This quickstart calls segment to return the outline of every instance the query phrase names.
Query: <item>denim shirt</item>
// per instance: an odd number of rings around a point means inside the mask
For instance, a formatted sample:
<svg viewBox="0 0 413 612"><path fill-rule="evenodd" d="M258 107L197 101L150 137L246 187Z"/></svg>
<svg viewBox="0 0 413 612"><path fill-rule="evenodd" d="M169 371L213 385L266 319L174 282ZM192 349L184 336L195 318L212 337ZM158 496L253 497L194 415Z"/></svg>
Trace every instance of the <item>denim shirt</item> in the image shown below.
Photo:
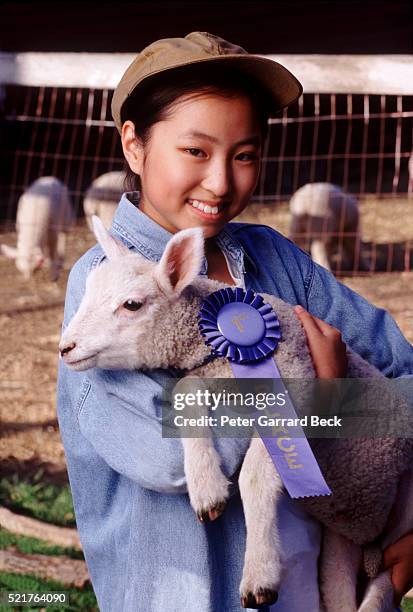
<svg viewBox="0 0 413 612"><path fill-rule="evenodd" d="M59 424L64 445L78 528L92 582L102 612L194 612L240 612L239 591L245 545L245 525L239 493L232 495L223 516L209 524L200 524L191 508L186 491L181 440L161 437L162 390L171 372L161 369L149 372L93 369L85 372L73 372L61 362L59 367L57 403ZM336 280L329 272L314 264L308 256L282 235L266 226L240 223L228 223L216 239L227 260L232 276L243 280L247 288L276 295L292 304L298 304L340 329L345 342L390 378L413 373L413 349L388 313L375 307ZM277 603L270 610L276 612L319 612L317 569L321 528L286 495L280 501L278 513L285 569ZM158 261L171 235L138 209L137 191L123 195L114 217L112 232L133 250L151 261ZM67 325L75 313L83 295L88 272L105 258L98 244L78 260L69 275L63 327ZM230 477L236 474L249 443L246 439L217 438L215 442L225 474ZM204 259L201 274L207 275L207 263Z"/></svg>

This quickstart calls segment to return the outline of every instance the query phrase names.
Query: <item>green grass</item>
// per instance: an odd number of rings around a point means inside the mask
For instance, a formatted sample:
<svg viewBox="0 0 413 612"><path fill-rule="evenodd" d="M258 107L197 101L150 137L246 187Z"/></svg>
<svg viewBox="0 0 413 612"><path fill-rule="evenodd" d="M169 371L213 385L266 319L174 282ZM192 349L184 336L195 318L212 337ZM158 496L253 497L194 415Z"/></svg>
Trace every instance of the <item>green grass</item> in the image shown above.
<svg viewBox="0 0 413 612"><path fill-rule="evenodd" d="M411 598L407 599L406 597L402 602L401 608L403 611L404 612L413 612L413 599Z"/></svg>
<svg viewBox="0 0 413 612"><path fill-rule="evenodd" d="M49 544L41 540L31 537L23 536L12 533L3 528L0 527L0 549L5 549L14 546L21 552L25 554L63 555L67 556L74 559L84 559L82 551L70 548L65 548L55 545Z"/></svg>
<svg viewBox="0 0 413 612"><path fill-rule="evenodd" d="M0 480L0 504L18 513L27 515L40 520L62 526L75 526L75 518L71 493L68 485L61 486L53 484L42 482L43 470L41 469L30 479L22 479L16 474L8 478L4 478Z"/></svg>
<svg viewBox="0 0 413 612"><path fill-rule="evenodd" d="M61 526L75 526L75 520L71 493L68 485L61 486L41 481L44 471L40 469L33 477L21 478L16 474L0 480L0 504L19 514L29 516L39 520ZM47 591L64 591L68 593L70 604L61 606L47 606L46 610L53 612L99 612L92 586L88 585L83 589L69 588L55 582L42 580L31 575L20 575L8 573L0 573L0 592L14 591L19 592L32 592L41 593ZM15 546L18 551L28 554L64 555L76 559L83 559L83 553L77 550L53 545L38 539L14 534L0 527L0 550ZM45 607L42 603L35 607L11 607L0 603L0 612L13 612L20 609L24 612L37 611Z"/></svg>

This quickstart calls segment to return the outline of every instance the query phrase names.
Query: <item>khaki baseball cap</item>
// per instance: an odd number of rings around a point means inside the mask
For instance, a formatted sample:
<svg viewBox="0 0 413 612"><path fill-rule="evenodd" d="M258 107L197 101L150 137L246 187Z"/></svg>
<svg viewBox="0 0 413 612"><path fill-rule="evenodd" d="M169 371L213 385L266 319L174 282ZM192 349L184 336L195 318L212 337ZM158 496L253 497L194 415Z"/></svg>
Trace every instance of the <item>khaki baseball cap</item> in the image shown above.
<svg viewBox="0 0 413 612"><path fill-rule="evenodd" d="M155 41L140 52L124 73L114 92L111 109L113 118L118 131L121 132L122 124L121 113L123 105L140 84L150 78L163 72L201 63L217 61L227 63L256 78L268 91L274 102L274 113L294 103L302 93L302 87L299 81L282 65L270 59L250 54L244 49L210 33L204 32L193 32L182 38L168 38Z"/></svg>

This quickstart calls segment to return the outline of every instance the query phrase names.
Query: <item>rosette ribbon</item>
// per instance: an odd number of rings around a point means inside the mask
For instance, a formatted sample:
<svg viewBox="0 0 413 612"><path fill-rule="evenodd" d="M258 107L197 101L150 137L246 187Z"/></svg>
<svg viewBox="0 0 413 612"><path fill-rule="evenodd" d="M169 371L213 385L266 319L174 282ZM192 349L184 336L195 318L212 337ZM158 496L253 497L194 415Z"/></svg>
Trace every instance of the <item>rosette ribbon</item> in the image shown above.
<svg viewBox="0 0 413 612"><path fill-rule="evenodd" d="M228 359L235 378L242 379L272 379L275 392L284 394L285 402L283 406L277 406L277 416L288 419L298 419L296 411L283 382L273 355L281 338L281 330L279 321L271 305L265 302L263 298L249 289L245 291L241 288L225 288L212 293L203 301L199 313L199 329L213 355ZM256 427L287 490L292 498L325 495L331 495L331 490L326 483L301 425L295 425L292 429L294 436L283 428L277 428L276 436L268 437L268 429L257 424Z"/></svg>

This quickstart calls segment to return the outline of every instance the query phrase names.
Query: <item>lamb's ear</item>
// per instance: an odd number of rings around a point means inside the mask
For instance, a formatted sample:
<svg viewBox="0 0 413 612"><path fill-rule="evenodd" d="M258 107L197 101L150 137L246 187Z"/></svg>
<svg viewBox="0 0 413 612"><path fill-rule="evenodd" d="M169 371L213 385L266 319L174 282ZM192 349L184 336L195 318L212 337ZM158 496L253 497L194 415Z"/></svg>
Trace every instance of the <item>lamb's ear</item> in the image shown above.
<svg viewBox="0 0 413 612"><path fill-rule="evenodd" d="M168 243L160 261L157 265L154 272L155 279L163 292L170 296L178 297L185 287L192 283L199 273L201 267L204 254L204 242L203 233L201 228L192 228L178 232Z"/></svg>
<svg viewBox="0 0 413 612"><path fill-rule="evenodd" d="M93 229L96 239L102 248L108 259L114 259L129 254L129 249L121 242L115 239L107 230L99 217L95 215L92 215L92 221Z"/></svg>
<svg viewBox="0 0 413 612"><path fill-rule="evenodd" d="M1 252L7 257L11 259L16 259L17 255L17 249L16 247L12 247L5 244L1 244Z"/></svg>

